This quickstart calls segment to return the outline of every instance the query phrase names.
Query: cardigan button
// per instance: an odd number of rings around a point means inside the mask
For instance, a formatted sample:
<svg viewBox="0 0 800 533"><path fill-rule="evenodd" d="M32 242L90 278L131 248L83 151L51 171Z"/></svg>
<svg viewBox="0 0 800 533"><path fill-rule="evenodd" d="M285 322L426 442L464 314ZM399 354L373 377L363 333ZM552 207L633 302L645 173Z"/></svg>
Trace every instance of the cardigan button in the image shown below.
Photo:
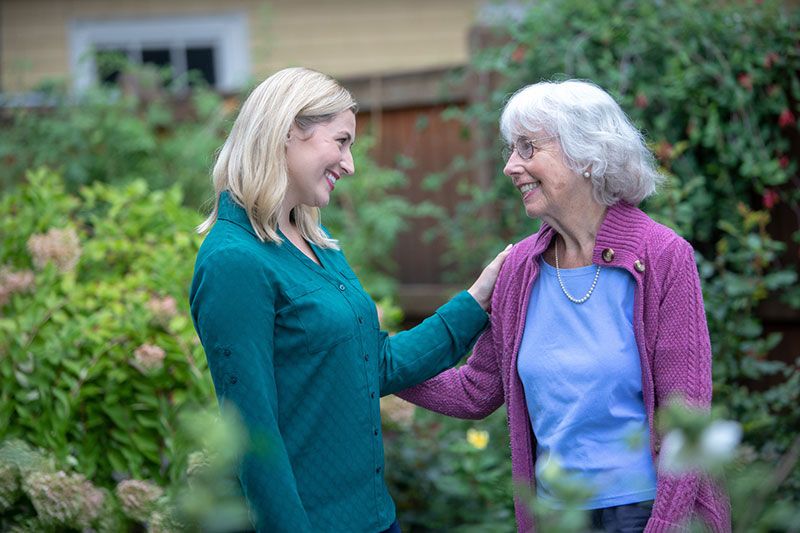
<svg viewBox="0 0 800 533"><path fill-rule="evenodd" d="M230 384L235 384L238 382L238 378L235 376L231 376L229 380Z"/></svg>
<svg viewBox="0 0 800 533"><path fill-rule="evenodd" d="M338 287L340 291L345 291L346 287L344 286L346 285L340 284Z"/></svg>
<svg viewBox="0 0 800 533"><path fill-rule="evenodd" d="M609 263L613 261L615 254L614 250L610 248L607 248L602 251L602 258L605 262Z"/></svg>
<svg viewBox="0 0 800 533"><path fill-rule="evenodd" d="M637 259L634 263L634 267L637 272L642 273L645 271L645 265L641 260Z"/></svg>

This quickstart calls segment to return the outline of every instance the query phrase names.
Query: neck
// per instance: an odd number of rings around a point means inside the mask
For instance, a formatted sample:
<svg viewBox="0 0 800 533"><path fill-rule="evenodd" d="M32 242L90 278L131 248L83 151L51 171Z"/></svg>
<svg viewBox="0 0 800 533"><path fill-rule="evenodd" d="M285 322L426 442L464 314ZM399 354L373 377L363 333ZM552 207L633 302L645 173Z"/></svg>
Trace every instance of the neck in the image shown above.
<svg viewBox="0 0 800 533"><path fill-rule="evenodd" d="M557 234L553 241L553 246L559 246L559 257L562 268L575 268L591 264L597 234L605 216L607 207L594 202L580 210L573 211L572 214L556 219L544 220L553 227Z"/></svg>

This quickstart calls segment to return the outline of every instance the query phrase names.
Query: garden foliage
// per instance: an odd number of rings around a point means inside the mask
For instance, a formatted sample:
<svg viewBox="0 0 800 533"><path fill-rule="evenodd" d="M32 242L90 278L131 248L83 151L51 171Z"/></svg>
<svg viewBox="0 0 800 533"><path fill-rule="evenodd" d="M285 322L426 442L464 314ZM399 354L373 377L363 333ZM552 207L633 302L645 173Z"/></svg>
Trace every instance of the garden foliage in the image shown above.
<svg viewBox="0 0 800 533"><path fill-rule="evenodd" d="M52 83L41 89L45 104L42 108L19 107L6 110L0 134L0 188L6 189L23 180L27 170L44 166L57 170L63 177L69 191L74 192L82 185L99 182L118 184L144 178L151 188L164 189L180 184L187 205L196 206L206 200L211 190L211 182L207 178L215 152L221 145L231 121L231 106L225 104L218 94L200 85L189 93L162 83L165 73L154 68L126 66L125 83L120 87L99 86L79 95L72 95L63 84Z"/></svg>
<svg viewBox="0 0 800 533"><path fill-rule="evenodd" d="M780 333L765 333L758 315L759 305L769 296L797 309L800 305L800 286L797 275L799 231L789 242L777 241L770 223L779 210L790 222L800 218L800 179L798 175L800 89L800 13L776 2L708 3L692 0L674 2L601 0L593 3L543 0L530 7L518 21L496 28L491 38L496 45L477 51L467 75L495 80L496 86L486 100L448 113L464 122L465 131L497 131L499 112L510 95L524 85L543 80L588 79L609 91L645 134L668 180L662 191L642 206L652 217L676 230L694 245L702 281L714 355L714 401L744 426L746 444L753 447L757 456L773 461L788 450L800 426L800 379L795 354L783 362L768 355L780 340ZM474 164L490 159L497 171L492 190L485 190L466 177L460 186L471 191L469 200L450 217L441 219L442 234L450 239L452 262L470 270L506 240L522 238L537 229L526 216L510 180L502 175L498 143L476 155ZM796 472L786 483L785 498L800 499L800 475ZM497 216L488 219L471 216L488 206Z"/></svg>
<svg viewBox="0 0 800 533"><path fill-rule="evenodd" d="M179 408L206 405L213 394L202 350L196 338L188 311L186 293L200 237L192 231L200 216L181 205L181 193L176 189L151 192L142 180L118 188L98 182L81 190L79 198L66 193L59 177L45 170L28 173L29 184L4 195L0 201L0 261L4 300L0 309L0 371L2 378L0 409L0 437L17 437L53 453L57 459L104 485L121 476L152 479L162 483L175 478L180 452L173 447ZM24 278L24 283L10 283L14 278Z"/></svg>

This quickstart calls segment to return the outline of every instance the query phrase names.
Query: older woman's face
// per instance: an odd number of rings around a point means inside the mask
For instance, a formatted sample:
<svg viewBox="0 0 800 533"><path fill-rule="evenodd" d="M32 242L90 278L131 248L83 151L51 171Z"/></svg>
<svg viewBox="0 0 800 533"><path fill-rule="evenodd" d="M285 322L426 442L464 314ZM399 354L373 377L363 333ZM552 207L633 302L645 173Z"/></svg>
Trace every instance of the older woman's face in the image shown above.
<svg viewBox="0 0 800 533"><path fill-rule="evenodd" d="M549 138L543 133L535 133L525 137L532 142L534 149L530 159L524 159L516 148L511 154L504 168L504 173L511 178L515 186L520 192L527 215L532 218L539 218L546 221L557 220L579 206L585 205L584 201L591 200L591 181L578 175L564 164L562 152L557 138Z"/></svg>

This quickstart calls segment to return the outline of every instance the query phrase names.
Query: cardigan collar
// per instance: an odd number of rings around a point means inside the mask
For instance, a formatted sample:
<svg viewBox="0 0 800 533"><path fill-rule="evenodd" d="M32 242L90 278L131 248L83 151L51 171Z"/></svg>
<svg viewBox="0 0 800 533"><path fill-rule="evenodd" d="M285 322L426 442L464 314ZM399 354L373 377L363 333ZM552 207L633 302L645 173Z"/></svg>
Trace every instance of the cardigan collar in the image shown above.
<svg viewBox="0 0 800 533"><path fill-rule="evenodd" d="M645 268L643 247L646 239L644 238L649 228L654 223L647 215L635 206L622 201L608 208L597 234L592 258L592 262L599 265L621 267L637 275L643 274ZM533 236L532 248L526 254L529 259L535 260L547 249L555 235L555 229L543 222L539 232Z"/></svg>

